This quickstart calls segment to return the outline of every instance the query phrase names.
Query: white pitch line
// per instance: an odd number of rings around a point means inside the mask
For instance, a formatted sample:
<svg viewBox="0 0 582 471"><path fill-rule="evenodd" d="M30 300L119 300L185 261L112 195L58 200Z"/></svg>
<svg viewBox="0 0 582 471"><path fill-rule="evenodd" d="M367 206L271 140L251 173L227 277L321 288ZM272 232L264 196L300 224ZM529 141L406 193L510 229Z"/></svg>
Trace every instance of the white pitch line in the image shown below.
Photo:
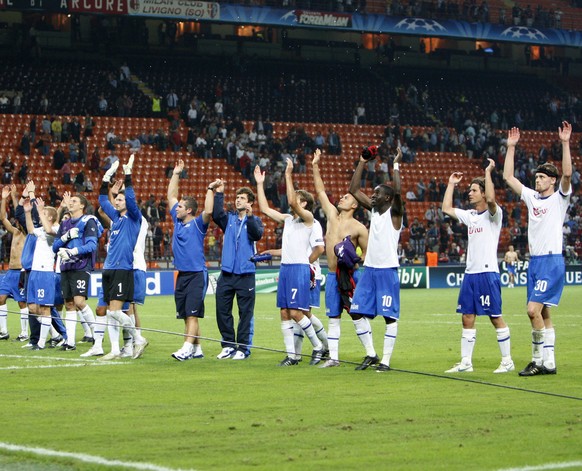
<svg viewBox="0 0 582 471"><path fill-rule="evenodd" d="M17 452L21 452L38 455L44 457L48 456L71 459L88 463L106 466L126 467L132 469L152 471L195 471L191 469L187 470L183 470L175 468L170 468L149 463L132 462L117 460L110 460L102 457L80 453L75 453L65 452L43 448L31 447L16 445L4 442L0 442L0 449Z"/></svg>
<svg viewBox="0 0 582 471"><path fill-rule="evenodd" d="M81 362L85 363L87 362L91 362L91 360L84 359L78 358L54 357L50 356L32 355L18 355L4 354L0 354L0 358L6 358L27 359L50 360L62 361L77 362Z"/></svg>
<svg viewBox="0 0 582 471"><path fill-rule="evenodd" d="M60 368L67 368L84 367L86 366L91 367L95 367L115 365L124 365L129 364L124 362L93 362L89 363L73 363L69 364L63 363L51 365L43 365L21 366L16 366L16 365L4 367L0 367L0 370L14 370L37 369Z"/></svg>
<svg viewBox="0 0 582 471"><path fill-rule="evenodd" d="M576 461L572 462L554 463L549 463L540 465L532 466L528 466L512 468L508 468L497 470L500 471L546 471L560 469L565 469L578 467L582 467L582 461Z"/></svg>

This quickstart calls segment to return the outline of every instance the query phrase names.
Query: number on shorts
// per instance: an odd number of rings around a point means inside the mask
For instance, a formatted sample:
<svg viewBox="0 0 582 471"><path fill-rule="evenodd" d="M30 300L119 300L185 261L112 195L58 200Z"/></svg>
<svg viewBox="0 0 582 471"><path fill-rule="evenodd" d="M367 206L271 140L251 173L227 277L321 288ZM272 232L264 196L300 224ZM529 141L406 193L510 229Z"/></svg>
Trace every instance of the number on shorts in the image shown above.
<svg viewBox="0 0 582 471"><path fill-rule="evenodd" d="M297 288L293 288L291 289L292 295L292 299L294 300L296 296L298 290Z"/></svg>
<svg viewBox="0 0 582 471"><path fill-rule="evenodd" d="M388 295L383 295L382 298L382 306L388 308L389 308L393 305L392 304L393 297Z"/></svg>
<svg viewBox="0 0 582 471"><path fill-rule="evenodd" d="M118 290L119 294L122 294L122 289L123 291L122 284L123 283L118 283Z"/></svg>
<svg viewBox="0 0 582 471"><path fill-rule="evenodd" d="M44 298L45 296L45 290L43 289L38 289L37 292L37 297L40 298Z"/></svg>
<svg viewBox="0 0 582 471"><path fill-rule="evenodd" d="M86 281L84 280L77 280L77 289L84 290L86 287Z"/></svg>
<svg viewBox="0 0 582 471"><path fill-rule="evenodd" d="M536 281L535 289L536 291L545 292L547 289L548 285L546 280L540 280Z"/></svg>
<svg viewBox="0 0 582 471"><path fill-rule="evenodd" d="M482 306L490 306L490 296L488 295L482 295L481 294L480 299Z"/></svg>

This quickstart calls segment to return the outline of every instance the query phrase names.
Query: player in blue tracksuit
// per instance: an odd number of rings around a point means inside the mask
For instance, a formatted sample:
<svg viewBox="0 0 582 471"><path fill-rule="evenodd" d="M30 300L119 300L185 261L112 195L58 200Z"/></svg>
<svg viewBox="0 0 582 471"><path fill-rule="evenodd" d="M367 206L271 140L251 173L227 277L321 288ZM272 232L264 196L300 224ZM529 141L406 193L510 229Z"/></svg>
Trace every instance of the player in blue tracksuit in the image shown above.
<svg viewBox="0 0 582 471"><path fill-rule="evenodd" d="M245 359L249 355L254 332L255 278L256 266L250 259L256 251L256 241L260 240L264 231L263 224L259 217L252 214L252 207L256 197L250 188L244 187L236 190L235 211L228 213L224 211L224 181L216 180L209 185L208 191L216 191L214 198L213 220L224 233L221 267L221 273L217 283L216 294L216 314L218 327L222 337L222 345L223 349L217 357L219 359L231 358L237 360ZM235 296L236 295L239 312L239 320L236 338L232 309Z"/></svg>
<svg viewBox="0 0 582 471"><path fill-rule="evenodd" d="M111 220L111 224L108 253L105 260L102 280L104 301L109 305L108 330L112 346L111 352L103 357L102 360L110 360L120 358L121 354L119 346L119 328L117 322L130 331L134 328L130 317L122 311L123 303L133 301L134 280L133 271L133 253L140 230L142 215L137 204L131 176L134 158L132 154L127 164L123 165L125 177L125 190L118 193L114 200L115 206L108 199L109 184L118 167L118 162L114 163L104 175L99 198L99 202L102 209Z"/></svg>
<svg viewBox="0 0 582 471"><path fill-rule="evenodd" d="M199 318L204 318L204 301L207 287L208 275L204 255L204 240L213 210L214 195L209 189L205 199L204 211L196 217L198 204L193 197L187 196L178 199L179 191L179 177L184 168L184 162L179 160L173 171L167 192L168 201L171 208L170 212L174 225L173 241L172 246L174 257L174 266L178 272L175 289L175 298L177 318L183 320L185 328L184 343L180 349L171 355L178 361L182 361L204 357L200 344L200 338Z"/></svg>

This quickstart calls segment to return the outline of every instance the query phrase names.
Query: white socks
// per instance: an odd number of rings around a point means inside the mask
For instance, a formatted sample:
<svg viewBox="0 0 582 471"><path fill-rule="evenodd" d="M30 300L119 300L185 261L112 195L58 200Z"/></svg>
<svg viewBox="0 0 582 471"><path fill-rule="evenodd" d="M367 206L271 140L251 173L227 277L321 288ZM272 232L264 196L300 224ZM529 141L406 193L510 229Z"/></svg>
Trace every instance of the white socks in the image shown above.
<svg viewBox="0 0 582 471"><path fill-rule="evenodd" d="M311 322L315 331L317 338L321 341L324 350L329 350L328 337L323 325L320 319L316 315L311 314Z"/></svg>
<svg viewBox="0 0 582 471"><path fill-rule="evenodd" d="M461 346L461 362L468 365L472 364L472 356L476 340L476 329L462 329Z"/></svg>
<svg viewBox="0 0 582 471"><path fill-rule="evenodd" d="M82 322L84 330L85 336L90 337L95 337L92 331L94 327L95 316L90 306L87 304L83 309L79 311L79 316L84 323Z"/></svg>
<svg viewBox="0 0 582 471"><path fill-rule="evenodd" d="M28 336L29 323L28 318L29 314L29 310L27 306L24 308L20 309L21 332L22 337L23 336Z"/></svg>
<svg viewBox="0 0 582 471"><path fill-rule="evenodd" d="M7 305L5 304L1 306L0 307L0 333L6 333L8 332L7 327Z"/></svg>
<svg viewBox="0 0 582 471"><path fill-rule="evenodd" d="M324 347L321 342L318 338L313 327L313 324L307 316L303 316L301 320L298 323L301 327L309 339L313 346L314 350L320 350Z"/></svg>
<svg viewBox="0 0 582 471"><path fill-rule="evenodd" d="M94 325L94 347L97 349L103 349L103 342L105 331L106 326L105 325L109 320L109 316L97 316L96 321ZM109 314L109 311L106 312Z"/></svg>
<svg viewBox="0 0 582 471"><path fill-rule="evenodd" d="M293 330L293 321L289 320L284 320L286 321L281 321L281 332L282 330L284 344L287 355L290 358L295 359L295 350Z"/></svg>
<svg viewBox="0 0 582 471"><path fill-rule="evenodd" d="M373 344L372 334L371 330L371 326L369 320L365 317L353 321L358 337L360 341L364 347L366 352L366 356L375 357L376 353Z"/></svg>
<svg viewBox="0 0 582 471"><path fill-rule="evenodd" d="M50 331L52 320L50 316L40 316L39 320L41 324L40 335L38 342L38 347L44 348L46 344L46 340Z"/></svg>
<svg viewBox="0 0 582 471"><path fill-rule="evenodd" d="M295 353L298 358L297 359L301 356L304 337L303 329L298 324L294 322L293 325L294 345L294 349Z"/></svg>
<svg viewBox="0 0 582 471"><path fill-rule="evenodd" d="M555 368L554 343L555 345L555 332L554 328L546 328L545 331L543 351L543 365L551 370Z"/></svg>
<svg viewBox="0 0 582 471"><path fill-rule="evenodd" d="M65 324L67 335L67 344L71 346L75 346L76 342L75 338L76 336L77 315L77 311L66 311L65 320Z"/></svg>
<svg viewBox="0 0 582 471"><path fill-rule="evenodd" d="M532 361L538 365L543 365L543 360L544 340L546 331L545 327L539 330L532 329ZM552 344L552 350L553 348L553 342Z"/></svg>
<svg viewBox="0 0 582 471"><path fill-rule="evenodd" d="M328 340L330 359L335 360L339 360L339 342L341 331L341 320L338 316L338 318L330 318L328 325Z"/></svg>
<svg viewBox="0 0 582 471"><path fill-rule="evenodd" d="M509 327L502 328L496 329L498 343L502 357L502 361L506 362L511 360L510 335L510 331Z"/></svg>
<svg viewBox="0 0 582 471"><path fill-rule="evenodd" d="M120 329L118 321L113 317L112 313L108 312L107 317L107 328L111 344L111 352L116 354L120 354L119 340L120 334Z"/></svg>
<svg viewBox="0 0 582 471"><path fill-rule="evenodd" d="M381 362L383 364L389 366L391 357L394 347L396 339L398 327L398 322L393 322L386 325L386 328L384 337L383 356Z"/></svg>

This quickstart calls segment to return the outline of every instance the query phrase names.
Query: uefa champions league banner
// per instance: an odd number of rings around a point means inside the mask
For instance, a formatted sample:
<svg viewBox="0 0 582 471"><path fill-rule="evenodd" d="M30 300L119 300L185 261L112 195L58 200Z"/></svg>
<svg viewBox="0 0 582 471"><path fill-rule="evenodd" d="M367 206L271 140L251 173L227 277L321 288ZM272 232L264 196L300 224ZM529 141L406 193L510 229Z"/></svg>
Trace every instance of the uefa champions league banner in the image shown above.
<svg viewBox="0 0 582 471"><path fill-rule="evenodd" d="M460 288L464 275L465 267L457 265L432 267L414 266L402 266L398 270L399 279L402 289L453 288ZM176 275L175 271L149 271L146 275L146 295L150 296L161 295L173 295ZM256 293L269 293L276 292L279 274L278 269L266 268L257 270L256 277ZM566 269L565 281L567 285L582 285L582 265L568 265ZM515 286L527 286L527 273L528 261L519 261L517 267ZM101 286L102 273L96 272L91 274L90 297L96 297ZM210 270L207 294L211 295L215 294L216 286L220 271L216 270ZM502 287L508 285L509 276L504 262L501 262L500 269ZM322 290L325 290L325 279L328 269L323 268Z"/></svg>
<svg viewBox="0 0 582 471"><path fill-rule="evenodd" d="M429 270L429 288L460 288L463 279L465 270L465 266L445 266L431 267ZM566 265L565 282L566 285L582 285L582 265ZM515 286L527 286L527 270L529 263L526 261L519 261L516 267ZM500 276L502 286L507 286L509 282L509 276L505 262L500 263Z"/></svg>
<svg viewBox="0 0 582 471"><path fill-rule="evenodd" d="M146 275L146 296L165 295L173 295L174 291L176 272L172 271L148 271ZM403 267L399 268L399 277L402 289L408 289L427 288L427 271L426 267L421 266L415 267ZM279 269L258 269L256 275L256 293L269 293L276 292L279 275ZM91 297L97 297L99 288L101 288L102 275L99 271L91 274L90 288L89 292ZM211 295L215 294L217 280L220 274L219 270L210 270L207 294ZM325 288L325 277L327 270L323 268L323 279L321 284L323 291Z"/></svg>

